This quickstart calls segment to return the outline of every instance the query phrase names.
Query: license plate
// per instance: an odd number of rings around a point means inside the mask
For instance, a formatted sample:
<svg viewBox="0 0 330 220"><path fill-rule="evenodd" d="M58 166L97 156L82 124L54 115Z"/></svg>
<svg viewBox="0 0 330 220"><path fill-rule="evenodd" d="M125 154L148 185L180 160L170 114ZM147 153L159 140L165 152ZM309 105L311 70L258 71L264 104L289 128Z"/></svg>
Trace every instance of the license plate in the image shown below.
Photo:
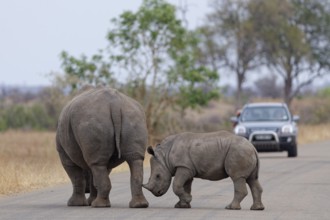
<svg viewBox="0 0 330 220"><path fill-rule="evenodd" d="M273 136L269 134L264 134L262 135L256 135L255 138L257 140L271 140Z"/></svg>

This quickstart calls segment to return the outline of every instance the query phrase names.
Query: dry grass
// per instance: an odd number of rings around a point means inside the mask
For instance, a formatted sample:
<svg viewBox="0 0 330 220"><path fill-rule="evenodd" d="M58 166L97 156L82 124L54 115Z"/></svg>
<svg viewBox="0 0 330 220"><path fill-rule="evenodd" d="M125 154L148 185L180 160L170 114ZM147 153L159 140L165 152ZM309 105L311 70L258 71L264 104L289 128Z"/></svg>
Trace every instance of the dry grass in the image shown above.
<svg viewBox="0 0 330 220"><path fill-rule="evenodd" d="M24 192L43 187L69 182L69 179L62 166L55 148L55 132L39 132L31 131L27 132L21 131L8 131L0 134L0 195L7 195L20 192ZM330 140L330 124L326 124L322 125L299 125L299 138L298 143L303 144L326 140ZM113 170L113 172L120 172L128 169L127 163L125 163ZM145 166L149 166L148 157L145 161Z"/></svg>
<svg viewBox="0 0 330 220"><path fill-rule="evenodd" d="M12 131L8 131L4 133L0 133L0 194L9 194L38 188L66 181L65 173L61 167L54 144L54 132L34 132Z"/></svg>
<svg viewBox="0 0 330 220"><path fill-rule="evenodd" d="M301 125L299 126L298 143L301 144L313 143L314 142L326 140L330 140L330 124L322 124L318 125Z"/></svg>

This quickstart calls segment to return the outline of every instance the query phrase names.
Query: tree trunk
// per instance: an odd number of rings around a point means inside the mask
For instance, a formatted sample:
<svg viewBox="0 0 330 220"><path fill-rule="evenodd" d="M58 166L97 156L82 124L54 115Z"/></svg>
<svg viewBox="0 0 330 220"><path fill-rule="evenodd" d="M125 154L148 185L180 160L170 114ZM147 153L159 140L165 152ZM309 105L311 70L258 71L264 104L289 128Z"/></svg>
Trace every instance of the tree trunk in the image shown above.
<svg viewBox="0 0 330 220"><path fill-rule="evenodd" d="M287 105L290 110L292 99L292 89L293 81L291 76L292 75L288 73L286 78L284 80L285 83L284 88L284 101Z"/></svg>
<svg viewBox="0 0 330 220"><path fill-rule="evenodd" d="M237 88L236 97L236 101L235 105L236 109L238 109L242 108L243 103L242 98L242 86L245 79L245 75L246 74L242 73L237 72Z"/></svg>
<svg viewBox="0 0 330 220"><path fill-rule="evenodd" d="M149 144L153 142L154 132L153 119L152 120L153 114L152 115L153 104L151 100L146 107L146 121L148 132L148 142Z"/></svg>

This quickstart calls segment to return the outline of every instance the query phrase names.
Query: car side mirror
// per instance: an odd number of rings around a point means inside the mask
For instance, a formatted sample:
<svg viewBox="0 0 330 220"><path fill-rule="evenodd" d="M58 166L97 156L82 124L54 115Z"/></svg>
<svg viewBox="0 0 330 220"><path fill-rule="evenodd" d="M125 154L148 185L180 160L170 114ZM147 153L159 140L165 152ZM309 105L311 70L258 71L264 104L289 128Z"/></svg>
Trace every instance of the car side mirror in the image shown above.
<svg viewBox="0 0 330 220"><path fill-rule="evenodd" d="M297 115L293 115L293 120L294 122L298 122L300 119L301 118Z"/></svg>

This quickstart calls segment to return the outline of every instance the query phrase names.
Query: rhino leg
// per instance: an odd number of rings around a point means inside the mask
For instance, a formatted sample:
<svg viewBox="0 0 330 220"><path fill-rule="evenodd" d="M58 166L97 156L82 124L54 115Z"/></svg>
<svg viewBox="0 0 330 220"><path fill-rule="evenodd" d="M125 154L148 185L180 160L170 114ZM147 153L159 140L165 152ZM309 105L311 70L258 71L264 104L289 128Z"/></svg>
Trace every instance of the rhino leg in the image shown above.
<svg viewBox="0 0 330 220"><path fill-rule="evenodd" d="M83 174L83 170L77 166L69 166L65 165L64 168L69 176L72 183L73 188L73 192L71 198L68 200L67 205L70 206L87 206L88 204L85 195L86 182Z"/></svg>
<svg viewBox="0 0 330 220"><path fill-rule="evenodd" d="M96 198L92 201L91 206L94 207L108 207L112 206L110 204L109 195L111 188L111 183L109 177L109 172L106 166L98 165L92 165L91 168L93 176L93 181L95 186L97 190L97 194Z"/></svg>
<svg viewBox="0 0 330 220"><path fill-rule="evenodd" d="M146 208L150 205L149 204L144 195L142 191L143 173L143 160L139 159L141 160L136 160L128 161L128 162L130 169L130 173L131 175L130 180L131 192L132 198L129 204L130 209L131 208Z"/></svg>
<svg viewBox="0 0 330 220"><path fill-rule="evenodd" d="M89 189L90 193L89 198L87 200L89 206L91 206L92 202L96 199L97 195L97 191L94 185L93 180L93 176L90 172L90 185Z"/></svg>
<svg viewBox="0 0 330 220"><path fill-rule="evenodd" d="M173 190L175 194L179 197L179 201L175 206L175 208L191 208L191 207L190 203L192 199L191 192L191 187L193 179L193 177L190 171L186 168L180 167L176 169L175 177L173 183Z"/></svg>
<svg viewBox="0 0 330 220"><path fill-rule="evenodd" d="M86 184L85 193L90 193L90 188L91 186L90 182L91 184L91 173L87 170L82 171L84 172L84 176L86 181Z"/></svg>
<svg viewBox="0 0 330 220"><path fill-rule="evenodd" d="M186 193L191 194L191 191L193 179L192 177L191 179L187 181L184 185L184 189Z"/></svg>
<svg viewBox="0 0 330 220"><path fill-rule="evenodd" d="M263 191L261 186L258 180L259 179L248 179L247 182L251 190L252 195L253 199L253 204L250 209L253 210L264 210L264 205L262 204L261 197L262 191Z"/></svg>
<svg viewBox="0 0 330 220"><path fill-rule="evenodd" d="M57 143L57 148L62 164L72 183L73 188L73 192L71 198L68 200L67 205L70 206L87 206L88 204L85 195L86 182L83 170L71 161L71 160L67 155L61 146Z"/></svg>
<svg viewBox="0 0 330 220"><path fill-rule="evenodd" d="M233 200L230 204L226 206L226 209L229 209L240 210L241 208L240 204L243 199L245 198L248 193L246 185L246 179L244 178L240 178L236 179L233 179L234 185L234 196Z"/></svg>

